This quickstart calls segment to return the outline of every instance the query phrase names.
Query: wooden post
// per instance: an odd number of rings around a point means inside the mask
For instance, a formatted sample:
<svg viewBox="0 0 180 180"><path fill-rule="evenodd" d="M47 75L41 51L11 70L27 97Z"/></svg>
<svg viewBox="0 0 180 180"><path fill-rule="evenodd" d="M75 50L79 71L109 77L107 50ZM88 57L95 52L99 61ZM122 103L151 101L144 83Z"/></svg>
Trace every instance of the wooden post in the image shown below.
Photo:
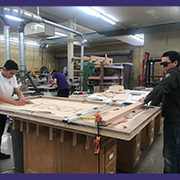
<svg viewBox="0 0 180 180"><path fill-rule="evenodd" d="M73 140L72 145L75 146L77 145L77 133L73 133Z"/></svg>

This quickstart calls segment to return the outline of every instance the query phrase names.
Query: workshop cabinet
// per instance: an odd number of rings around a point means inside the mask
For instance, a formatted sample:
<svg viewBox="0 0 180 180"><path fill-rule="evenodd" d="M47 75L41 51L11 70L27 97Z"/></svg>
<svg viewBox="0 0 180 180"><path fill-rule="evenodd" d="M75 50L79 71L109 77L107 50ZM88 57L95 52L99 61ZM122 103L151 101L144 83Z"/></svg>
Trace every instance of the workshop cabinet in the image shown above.
<svg viewBox="0 0 180 180"><path fill-rule="evenodd" d="M117 140L117 169L128 172L130 169L131 168L135 166L139 160L141 152L140 150L141 144L141 134L139 131L136 136L129 141L121 140Z"/></svg>
<svg viewBox="0 0 180 180"><path fill-rule="evenodd" d="M94 155L95 148L94 139L96 138L85 135L77 134L73 132L66 131L49 127L45 127L40 125L34 124L28 124L28 128L26 123L26 127L23 132L24 138L24 172L27 173L89 173L116 173L116 168L117 140L111 138L107 138L103 137L101 141L101 147L99 155Z"/></svg>
<svg viewBox="0 0 180 180"><path fill-rule="evenodd" d="M150 119L149 123L141 130L141 149L144 150L153 143L154 137L154 126L155 122L154 119Z"/></svg>
<svg viewBox="0 0 180 180"><path fill-rule="evenodd" d="M163 125L163 118L160 113L159 115L155 117L154 122L155 120L154 124L155 122L154 127L155 125L154 130L154 135L156 135L160 133L162 129Z"/></svg>

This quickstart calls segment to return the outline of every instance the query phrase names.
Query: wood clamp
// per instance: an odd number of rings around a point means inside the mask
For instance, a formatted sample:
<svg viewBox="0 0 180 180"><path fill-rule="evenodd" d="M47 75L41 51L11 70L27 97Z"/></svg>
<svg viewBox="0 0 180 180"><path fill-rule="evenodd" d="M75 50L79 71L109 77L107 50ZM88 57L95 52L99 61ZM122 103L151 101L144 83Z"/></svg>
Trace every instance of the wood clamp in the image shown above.
<svg viewBox="0 0 180 180"><path fill-rule="evenodd" d="M100 113L98 113L95 115L95 119L97 123L97 135L95 141L94 139L95 146L96 144L94 154L97 155L99 154L101 146L101 137L99 133L99 123L101 120L102 119Z"/></svg>

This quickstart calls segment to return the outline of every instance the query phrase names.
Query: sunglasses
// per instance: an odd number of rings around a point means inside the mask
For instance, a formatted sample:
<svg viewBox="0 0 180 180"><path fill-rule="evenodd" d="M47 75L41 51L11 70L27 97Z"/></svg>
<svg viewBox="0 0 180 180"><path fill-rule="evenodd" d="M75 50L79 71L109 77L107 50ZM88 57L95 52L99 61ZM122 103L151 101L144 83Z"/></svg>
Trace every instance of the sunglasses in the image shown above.
<svg viewBox="0 0 180 180"><path fill-rule="evenodd" d="M161 62L160 65L164 67L165 67L169 66L167 65L173 62Z"/></svg>

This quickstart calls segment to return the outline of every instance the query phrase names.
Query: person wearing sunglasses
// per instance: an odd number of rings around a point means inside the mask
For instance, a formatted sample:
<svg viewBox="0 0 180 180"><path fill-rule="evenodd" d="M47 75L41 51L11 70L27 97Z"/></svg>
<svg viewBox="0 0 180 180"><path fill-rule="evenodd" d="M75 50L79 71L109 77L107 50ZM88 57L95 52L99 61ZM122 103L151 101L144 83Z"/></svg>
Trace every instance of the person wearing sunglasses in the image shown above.
<svg viewBox="0 0 180 180"><path fill-rule="evenodd" d="M26 103L30 103L29 101L25 99L17 84L17 81L15 75L18 69L18 66L16 62L12 60L8 60L4 65L2 72L0 72L0 103L3 102L19 106L22 106L26 104ZM0 160L10 158L10 155L2 153L1 150L1 145L2 135L3 135L6 123L7 115L0 114ZM16 100L12 99L12 96L14 91L14 89L16 93L19 99L20 100Z"/></svg>
<svg viewBox="0 0 180 180"><path fill-rule="evenodd" d="M150 101L150 105L154 105L155 106L162 102L162 106L161 113L162 117L164 117L163 132L163 147L164 169L163 173L180 173L180 70L179 66L180 60L180 55L175 51L166 51L162 56L161 62L160 64L162 68L165 73L165 76L155 88L150 92L146 98L142 97L144 98L139 99L140 102L149 103Z"/></svg>

